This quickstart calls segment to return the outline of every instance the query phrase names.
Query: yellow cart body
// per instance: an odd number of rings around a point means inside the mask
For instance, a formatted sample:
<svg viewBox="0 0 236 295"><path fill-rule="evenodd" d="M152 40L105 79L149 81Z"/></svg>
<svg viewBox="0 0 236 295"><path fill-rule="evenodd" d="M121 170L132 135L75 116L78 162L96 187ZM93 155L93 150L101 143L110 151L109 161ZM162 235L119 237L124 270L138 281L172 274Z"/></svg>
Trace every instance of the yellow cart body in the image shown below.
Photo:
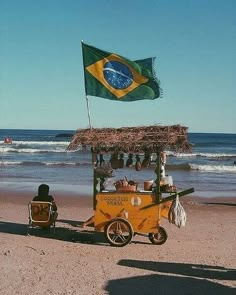
<svg viewBox="0 0 236 295"><path fill-rule="evenodd" d="M161 222L161 217L167 218L168 216L169 209L171 205L171 201L166 202L162 204L155 204L156 197L154 193L150 192L145 193L145 192L124 193L114 192L101 192L96 195L95 225L95 230L99 231L103 230L106 223L115 218L123 218L127 220L131 225L134 232L147 233L157 233Z"/></svg>

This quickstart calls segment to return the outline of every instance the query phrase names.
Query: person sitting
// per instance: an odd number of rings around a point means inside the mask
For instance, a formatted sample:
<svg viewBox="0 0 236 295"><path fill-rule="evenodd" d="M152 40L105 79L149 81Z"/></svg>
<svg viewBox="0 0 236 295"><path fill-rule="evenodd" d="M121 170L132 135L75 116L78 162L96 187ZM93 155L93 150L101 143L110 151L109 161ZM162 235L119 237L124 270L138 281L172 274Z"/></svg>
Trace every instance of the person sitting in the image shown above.
<svg viewBox="0 0 236 295"><path fill-rule="evenodd" d="M41 184L38 188L38 195L33 198L33 201L37 201L48 202L52 203L52 214L54 221L58 218L57 206L54 199L52 195L49 195L49 186L46 184Z"/></svg>

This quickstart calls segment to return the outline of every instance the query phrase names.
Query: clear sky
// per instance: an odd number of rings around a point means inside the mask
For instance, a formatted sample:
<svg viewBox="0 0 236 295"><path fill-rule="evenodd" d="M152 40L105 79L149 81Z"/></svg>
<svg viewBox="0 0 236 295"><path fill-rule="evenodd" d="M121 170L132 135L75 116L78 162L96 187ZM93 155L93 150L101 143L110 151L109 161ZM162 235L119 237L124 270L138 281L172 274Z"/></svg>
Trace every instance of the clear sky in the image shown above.
<svg viewBox="0 0 236 295"><path fill-rule="evenodd" d="M159 124L164 125L181 124L189 127L189 132L217 132L236 133L236 0L230 0L76 0L0 0L0 128L35 129L73 129L88 127L88 119L84 88L83 68L81 46L81 40L88 44L103 50L116 53L132 60L156 56L155 70L163 91L163 97L154 101L146 100L134 102L118 102L96 97L89 97L92 127L115 127Z"/></svg>

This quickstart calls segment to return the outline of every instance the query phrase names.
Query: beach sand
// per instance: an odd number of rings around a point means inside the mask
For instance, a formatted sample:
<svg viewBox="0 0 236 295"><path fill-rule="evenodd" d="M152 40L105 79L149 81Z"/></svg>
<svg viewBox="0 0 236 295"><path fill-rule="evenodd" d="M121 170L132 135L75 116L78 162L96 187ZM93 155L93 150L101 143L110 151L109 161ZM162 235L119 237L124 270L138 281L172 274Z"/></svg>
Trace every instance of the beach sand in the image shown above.
<svg viewBox="0 0 236 295"><path fill-rule="evenodd" d="M187 222L185 227L179 228L163 219L162 225L168 233L168 239L166 243L160 246L152 245L146 237L135 236L131 244L121 248L112 247L105 241L103 233L95 233L92 228L80 228L81 223L93 214L91 197L69 195L65 193L55 196L59 210L56 234L35 229L32 236L26 236L26 226L28 222L28 203L32 197L31 192L19 193L11 191L0 191L0 295L25 294L41 294L66 295L77 294L81 295L102 294L143 294L211 294L218 295L236 294L236 198L210 198L185 197L181 198L181 202L187 213Z"/></svg>

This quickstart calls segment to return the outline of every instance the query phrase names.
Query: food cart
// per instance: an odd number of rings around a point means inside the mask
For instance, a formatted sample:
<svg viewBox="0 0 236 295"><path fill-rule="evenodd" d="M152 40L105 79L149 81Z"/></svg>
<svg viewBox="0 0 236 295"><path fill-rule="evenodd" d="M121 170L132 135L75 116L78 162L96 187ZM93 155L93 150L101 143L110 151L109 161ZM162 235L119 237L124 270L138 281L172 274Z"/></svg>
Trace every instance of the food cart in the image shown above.
<svg viewBox="0 0 236 295"><path fill-rule="evenodd" d="M175 200L177 195L180 197L194 192L194 188L191 188L180 191L172 184L164 182L167 178L164 173L165 165L165 151L172 151L179 152L190 151L191 147L187 138L187 128L181 125L165 126L154 125L154 126L131 127L115 128L104 128L78 129L67 150L74 150L81 146L86 146L91 149L94 172L94 183L93 202L94 216L93 220L94 224L94 230L99 232L103 231L107 240L112 246L121 247L128 244L132 241L134 234L145 236L155 245L162 245L167 239L167 232L161 225L162 218L168 218L168 214L173 200ZM134 169L142 171L146 166L153 165L151 158L154 158L154 171L156 178L152 186L148 187L144 185L144 189L140 189L138 184L134 180L130 181L126 179L120 180L115 183L114 190L106 190L104 184L107 177L111 176L111 170L104 166L103 154L111 154L110 162L113 170L130 167ZM134 155L136 159L136 163L131 164ZM124 156L128 157L125 165Z"/></svg>

